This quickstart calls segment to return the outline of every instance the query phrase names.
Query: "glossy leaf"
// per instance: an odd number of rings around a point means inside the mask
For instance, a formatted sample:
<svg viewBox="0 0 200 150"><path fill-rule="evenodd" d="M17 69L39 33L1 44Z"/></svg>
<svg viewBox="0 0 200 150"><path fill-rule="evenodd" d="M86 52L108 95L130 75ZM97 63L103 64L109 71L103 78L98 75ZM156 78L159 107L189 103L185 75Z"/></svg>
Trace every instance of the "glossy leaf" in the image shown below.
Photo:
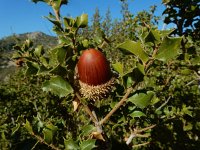
<svg viewBox="0 0 200 150"><path fill-rule="evenodd" d="M146 52L144 50L143 52L142 46L140 42L136 42L128 40L129 41L126 41L118 46L118 48L123 49L131 53L132 54L136 55L139 59L141 59L143 63L146 63L149 59L149 58Z"/></svg>
<svg viewBox="0 0 200 150"><path fill-rule="evenodd" d="M54 135L58 129L58 127L53 125L54 124L47 124L45 128L43 129L44 139L46 142L50 144L51 143L52 143Z"/></svg>
<svg viewBox="0 0 200 150"><path fill-rule="evenodd" d="M33 75L37 74L39 67L39 65L38 64L34 62L29 62L29 61L26 63L28 67L26 71L26 75Z"/></svg>
<svg viewBox="0 0 200 150"><path fill-rule="evenodd" d="M26 122L24 126L29 133L32 134L33 132L32 126L31 126L29 121L27 119Z"/></svg>
<svg viewBox="0 0 200 150"><path fill-rule="evenodd" d="M20 124L19 123L17 124L16 125L13 129L12 127L12 132L11 136L15 134L19 129L20 128Z"/></svg>
<svg viewBox="0 0 200 150"><path fill-rule="evenodd" d="M152 100L155 94L154 92L150 91L146 92L148 93L145 93L141 92L143 93L138 93L128 98L128 102L129 101L133 103L138 107L142 109L146 107L150 104L151 104L151 100Z"/></svg>
<svg viewBox="0 0 200 150"><path fill-rule="evenodd" d="M73 92L73 90L70 84L65 80L62 77L58 76L56 77L52 77L48 82L47 80L44 84L43 82L43 91L52 92L54 94L59 96L60 97L64 97L68 95Z"/></svg>
<svg viewBox="0 0 200 150"><path fill-rule="evenodd" d="M78 144L71 139L69 140L64 140L65 150L79 150L79 148Z"/></svg>
<svg viewBox="0 0 200 150"><path fill-rule="evenodd" d="M81 16L77 17L76 23L77 27L82 28L86 27L88 23L88 15L86 14L82 14Z"/></svg>
<svg viewBox="0 0 200 150"><path fill-rule="evenodd" d="M139 111L135 111L130 114L130 115L132 118L139 117L146 116L143 112Z"/></svg>
<svg viewBox="0 0 200 150"><path fill-rule="evenodd" d="M179 49L180 51L181 42L182 38L178 37L174 37L172 38L166 37L161 44L158 50L158 52L155 57L157 59L161 61L164 61L165 62L171 59L174 59L180 54Z"/></svg>
<svg viewBox="0 0 200 150"><path fill-rule="evenodd" d="M151 30L145 38L145 42L159 43L160 41L160 36L161 38L159 31L157 30Z"/></svg>
<svg viewBox="0 0 200 150"><path fill-rule="evenodd" d="M94 131L95 131L96 128L92 125L87 125L82 128L82 132L81 135L86 136L87 136Z"/></svg>
<svg viewBox="0 0 200 150"><path fill-rule="evenodd" d="M40 57L44 52L43 46L40 45L36 47L34 53L37 57Z"/></svg>
<svg viewBox="0 0 200 150"><path fill-rule="evenodd" d="M83 141L80 145L81 150L91 150L96 147L95 144L96 140L94 139L88 139L90 140Z"/></svg>
<svg viewBox="0 0 200 150"><path fill-rule="evenodd" d="M121 76L123 76L124 72L123 68L123 64L119 62L118 62L114 64L112 64L112 66L116 72L117 71L120 75Z"/></svg>

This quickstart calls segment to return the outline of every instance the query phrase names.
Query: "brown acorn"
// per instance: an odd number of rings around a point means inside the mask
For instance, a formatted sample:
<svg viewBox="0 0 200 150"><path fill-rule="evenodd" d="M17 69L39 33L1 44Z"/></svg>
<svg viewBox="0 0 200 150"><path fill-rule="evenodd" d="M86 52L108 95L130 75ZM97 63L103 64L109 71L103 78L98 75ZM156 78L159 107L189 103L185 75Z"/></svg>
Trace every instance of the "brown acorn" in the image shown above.
<svg viewBox="0 0 200 150"><path fill-rule="evenodd" d="M81 94L86 98L96 100L104 97L108 94L112 87L114 83L114 78L112 78L112 74L109 63L104 55L100 51L90 48L92 49L90 49L83 51L82 55L81 55L77 65L80 87L81 87L80 90Z"/></svg>

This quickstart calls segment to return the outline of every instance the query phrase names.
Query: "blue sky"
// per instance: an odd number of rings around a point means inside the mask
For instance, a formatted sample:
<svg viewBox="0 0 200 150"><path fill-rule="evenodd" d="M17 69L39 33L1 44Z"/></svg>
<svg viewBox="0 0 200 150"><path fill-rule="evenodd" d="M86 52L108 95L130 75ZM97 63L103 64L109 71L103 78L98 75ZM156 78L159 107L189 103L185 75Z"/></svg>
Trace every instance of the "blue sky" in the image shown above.
<svg viewBox="0 0 200 150"><path fill-rule="evenodd" d="M0 16L1 20L0 25L0 38L16 33L17 34L28 32L41 31L50 35L53 35L52 29L52 24L45 19L44 16L47 16L50 11L51 13L51 7L43 3L38 3L36 4L31 2L31 0L1 0L0 9ZM92 16L94 13L96 8L98 7L100 11L101 16L105 16L107 9L110 8L112 18L121 18L120 9L121 11L121 4L120 0L69 0L69 4L67 6L63 6L61 10L62 16L66 16L71 15L73 18L86 12L89 16L89 20L91 21ZM161 15L165 7L161 4L162 0L129 0L129 8L132 13L135 14L140 11L144 10L148 10L151 5L157 5L156 15ZM161 22L160 27L163 25Z"/></svg>

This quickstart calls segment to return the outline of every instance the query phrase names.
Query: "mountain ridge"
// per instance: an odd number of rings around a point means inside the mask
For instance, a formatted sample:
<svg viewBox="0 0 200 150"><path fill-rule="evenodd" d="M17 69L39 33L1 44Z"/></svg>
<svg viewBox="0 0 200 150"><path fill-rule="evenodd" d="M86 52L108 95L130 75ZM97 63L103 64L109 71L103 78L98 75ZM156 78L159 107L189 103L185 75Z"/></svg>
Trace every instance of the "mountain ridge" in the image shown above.
<svg viewBox="0 0 200 150"><path fill-rule="evenodd" d="M19 34L15 34L1 38L0 41L0 52L7 52L12 51L12 47L17 44L23 43L26 39L28 39L32 40L34 45L43 45L45 49L46 48L49 48L56 45L58 42L57 37L45 34L45 33L38 31L34 32L28 32Z"/></svg>

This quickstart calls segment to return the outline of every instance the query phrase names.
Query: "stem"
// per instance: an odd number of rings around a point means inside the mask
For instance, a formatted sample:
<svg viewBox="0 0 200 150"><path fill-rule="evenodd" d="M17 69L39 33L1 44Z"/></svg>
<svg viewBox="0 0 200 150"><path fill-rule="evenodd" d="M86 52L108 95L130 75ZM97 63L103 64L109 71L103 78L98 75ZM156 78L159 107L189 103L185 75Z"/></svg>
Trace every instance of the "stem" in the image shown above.
<svg viewBox="0 0 200 150"><path fill-rule="evenodd" d="M169 96L167 100L158 108L157 108L155 112L159 111L161 109L168 103L171 98L171 96Z"/></svg>
<svg viewBox="0 0 200 150"><path fill-rule="evenodd" d="M140 133L153 128L157 125L151 125L151 126L138 130L139 129L134 129L126 142L126 143L128 146L131 142L133 138L138 137L142 138L146 138L150 136L149 134L143 134L145 135L141 134ZM136 144L135 146L137 146Z"/></svg>
<svg viewBox="0 0 200 150"><path fill-rule="evenodd" d="M131 147L136 148L150 144L150 142L144 142L146 143L138 144Z"/></svg>
<svg viewBox="0 0 200 150"><path fill-rule="evenodd" d="M32 132L31 135L33 135L39 142L44 144L51 148L51 149L56 150L60 150L60 149L56 147L52 144L49 144L46 142L45 141L43 138L37 135L36 136L34 132ZM37 144L37 143L36 142L36 144Z"/></svg>
<svg viewBox="0 0 200 150"><path fill-rule="evenodd" d="M124 104L124 102L125 102L132 91L134 89L131 87L127 89L126 93L123 97L114 107L100 122L101 125L105 123L107 120L108 122L108 120L114 113L115 112L119 109L120 106ZM135 85L136 87L136 84Z"/></svg>
<svg viewBox="0 0 200 150"><path fill-rule="evenodd" d="M84 108L84 109L89 116L91 117L92 121L96 124L98 124L98 120L97 120L88 106L84 104L81 100L81 97L79 93L76 93L77 98L79 99L82 104Z"/></svg>
<svg viewBox="0 0 200 150"><path fill-rule="evenodd" d="M61 21L60 18L60 14L59 10L55 10L52 6L55 16L56 16L56 20L60 22Z"/></svg>

